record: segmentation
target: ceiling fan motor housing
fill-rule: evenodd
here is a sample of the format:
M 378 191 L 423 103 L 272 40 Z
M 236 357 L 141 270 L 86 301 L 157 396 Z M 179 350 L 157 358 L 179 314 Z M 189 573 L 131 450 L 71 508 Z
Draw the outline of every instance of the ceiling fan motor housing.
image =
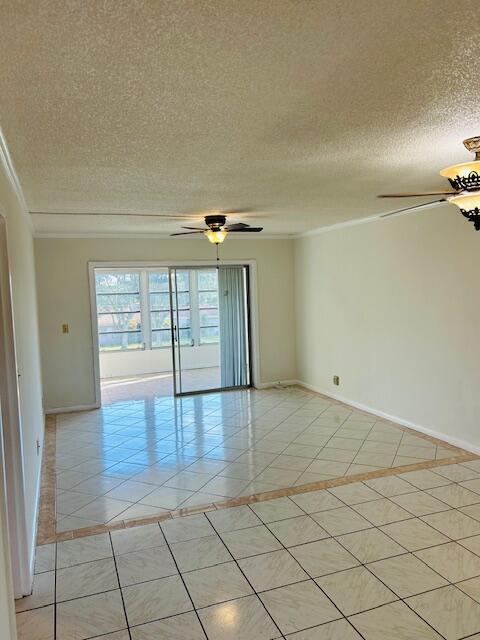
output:
M 224 227 L 226 223 L 226 215 L 206 215 L 205 218 L 205 223 L 212 231 L 217 231 Z

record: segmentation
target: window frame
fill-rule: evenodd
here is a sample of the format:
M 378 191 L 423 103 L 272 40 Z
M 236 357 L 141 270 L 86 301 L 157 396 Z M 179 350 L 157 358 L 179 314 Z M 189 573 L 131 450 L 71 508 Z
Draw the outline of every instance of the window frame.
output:
M 152 310 L 151 295 L 157 293 L 169 293 L 168 289 L 164 292 L 150 291 L 150 273 L 169 273 L 168 267 L 114 268 L 110 269 L 104 268 L 96 270 L 94 275 L 97 324 L 97 341 L 100 354 L 109 353 L 123 353 L 133 351 L 171 349 L 171 337 L 167 345 L 154 345 L 153 336 L 154 332 L 171 332 L 171 327 L 163 329 L 152 329 L 152 313 L 159 311 L 171 314 L 170 303 L 169 299 L 168 309 Z M 189 327 L 181 327 L 190 331 L 190 342 L 186 344 L 180 344 L 180 348 L 203 347 L 219 345 L 219 340 L 206 342 L 201 340 L 201 329 L 220 328 L 220 323 L 213 325 L 202 325 L 200 316 L 202 311 L 215 310 L 219 313 L 218 296 L 218 289 L 199 289 L 198 282 L 200 272 L 205 270 L 214 271 L 216 267 L 206 268 L 186 268 L 177 270 L 188 272 L 189 286 L 189 291 L 179 291 L 179 293 L 188 293 L 189 306 L 185 310 L 189 310 L 190 323 Z M 98 273 L 107 274 L 138 274 L 138 291 L 123 292 L 127 295 L 137 295 L 139 300 L 139 309 L 135 311 L 113 311 L 105 312 L 99 311 L 99 297 L 105 295 L 122 295 L 122 293 L 112 294 L 97 291 L 97 281 L 96 277 Z M 101 331 L 99 320 L 102 315 L 123 314 L 136 314 L 140 314 L 140 329 L 112 331 Z M 111 334 L 128 334 L 135 333 L 140 334 L 140 345 L 136 348 L 123 347 L 112 349 L 105 349 L 100 346 L 100 336 Z M 200 307 L 199 294 L 205 292 L 216 292 L 217 296 L 217 307 Z
M 217 312 L 217 316 L 219 319 L 219 309 L 218 276 L 217 277 L 217 289 L 200 289 L 199 284 L 199 275 L 202 271 L 197 269 L 195 275 L 196 285 L 196 308 L 198 319 L 197 336 L 198 346 L 209 346 L 219 344 L 219 335 L 217 340 L 213 342 L 202 342 L 201 333 L 201 329 L 217 328 L 219 334 L 220 328 L 220 321 L 215 325 L 201 325 L 201 311 L 215 309 Z M 217 305 L 214 307 L 200 307 L 200 293 L 206 292 L 215 292 L 217 295 Z M 215 269 L 208 269 L 208 271 L 215 271 Z
M 169 289 L 165 292 L 151 292 L 149 274 L 152 273 L 158 273 L 166 271 L 167 275 L 171 274 L 168 268 L 152 268 L 150 269 L 146 269 L 146 277 L 147 301 L 150 326 L 149 327 L 149 334 L 150 344 L 149 348 L 152 350 L 163 349 L 168 349 L 172 347 L 171 340 L 170 338 L 169 344 L 154 346 L 153 343 L 152 336 L 153 332 L 160 332 L 167 331 L 171 334 L 171 327 L 164 329 L 152 329 L 151 324 L 151 316 L 152 312 L 151 305 L 151 293 L 169 293 Z M 189 306 L 185 309 L 179 309 L 179 311 L 185 310 L 189 310 L 190 323 L 188 327 L 179 327 L 179 334 L 181 330 L 189 329 L 191 337 L 193 333 L 192 327 L 193 323 L 192 312 L 192 296 L 191 285 L 192 281 L 190 269 L 187 268 L 178 270 L 188 272 L 189 282 L 189 291 L 179 290 L 178 293 L 189 293 Z M 181 348 L 190 347 L 195 346 L 192 344 L 180 344 Z M 169 313 L 171 318 L 170 299 L 168 309 L 162 311 Z M 153 310 L 154 313 L 159 310 Z M 190 341 L 192 341 L 192 336 Z
M 99 271 L 100 274 L 121 274 L 138 275 L 138 290 L 125 292 L 98 292 L 97 287 L 97 272 L 95 275 L 95 293 L 97 322 L 97 338 L 99 353 L 121 353 L 145 350 L 143 313 L 142 304 L 142 294 L 141 269 L 113 269 Z M 121 315 L 124 314 L 139 314 L 140 318 L 139 323 L 141 328 L 137 329 L 127 329 L 115 331 L 102 331 L 99 320 L 101 316 L 110 315 Z M 130 295 L 138 296 L 138 310 L 118 311 L 99 311 L 99 297 L 106 296 L 120 296 L 123 295 Z M 111 335 L 127 335 L 130 334 L 140 334 L 139 347 L 123 347 L 110 349 L 102 347 L 100 343 L 100 336 Z

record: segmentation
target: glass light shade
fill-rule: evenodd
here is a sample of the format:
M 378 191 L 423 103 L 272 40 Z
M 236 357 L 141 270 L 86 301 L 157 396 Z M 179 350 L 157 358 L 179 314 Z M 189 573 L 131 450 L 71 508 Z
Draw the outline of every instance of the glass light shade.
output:
M 480 231 L 480 191 L 460 194 L 447 199 L 450 203 L 455 205 L 459 208 L 462 215 L 468 220 L 474 224 L 475 229 Z
M 468 212 L 475 211 L 475 209 L 480 210 L 480 191 L 473 193 L 469 193 L 461 195 L 455 195 L 447 200 L 451 203 L 455 205 L 463 211 Z
M 210 229 L 204 232 L 204 234 L 211 243 L 216 244 L 222 244 L 226 237 L 228 232 L 224 230 L 219 230 L 215 231 Z
M 474 161 L 462 163 L 448 167 L 440 171 L 441 176 L 448 178 L 453 188 L 459 191 L 467 191 L 480 189 L 480 163 L 479 159 Z

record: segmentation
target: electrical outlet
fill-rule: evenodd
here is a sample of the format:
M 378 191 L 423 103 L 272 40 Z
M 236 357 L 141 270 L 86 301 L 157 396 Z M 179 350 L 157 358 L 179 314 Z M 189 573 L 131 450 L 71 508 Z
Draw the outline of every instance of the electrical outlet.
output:
M 62 333 L 64 334 L 68 334 L 69 332 L 69 325 L 67 324 L 62 324 Z
M 39 456 L 40 455 L 40 451 L 41 447 L 39 439 L 37 439 L 36 442 L 36 448 L 37 456 Z
M 333 378 L 333 384 L 337 386 L 339 386 L 340 382 L 340 379 L 338 375 L 334 375 Z

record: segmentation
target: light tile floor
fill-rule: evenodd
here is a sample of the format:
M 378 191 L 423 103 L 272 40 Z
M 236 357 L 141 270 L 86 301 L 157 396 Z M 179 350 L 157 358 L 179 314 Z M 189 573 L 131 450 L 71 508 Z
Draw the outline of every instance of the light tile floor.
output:
M 158 397 L 173 395 L 173 372 L 156 373 L 123 377 L 105 378 L 101 380 L 101 386 L 102 404 L 110 404 L 114 402 L 145 399 L 153 396 Z M 183 391 L 196 391 L 207 389 L 219 388 L 221 384 L 220 367 L 210 367 L 183 371 L 182 376 Z
M 180 508 L 204 506 L 227 499 L 387 468 L 451 457 L 455 452 L 404 431 L 395 425 L 299 388 L 253 390 L 196 395 L 178 399 L 149 394 L 141 400 L 127 399 L 107 404 L 100 410 L 58 416 L 56 434 L 57 508 L 57 533 L 122 520 L 145 517 Z M 435 475 L 431 493 L 421 496 L 402 496 L 396 504 L 390 502 L 375 506 L 375 513 L 359 511 L 356 517 L 360 524 L 366 517 L 376 524 L 386 524 L 410 506 L 419 516 L 434 512 L 440 499 L 456 507 L 475 504 L 480 481 L 472 470 L 466 469 L 446 476 L 445 471 Z M 332 530 L 342 531 L 342 516 L 341 512 L 331 524 Z M 464 487 L 449 486 L 450 479 L 466 481 Z M 338 488 L 340 498 L 352 488 Z M 383 480 L 395 492 L 393 479 Z M 364 487 L 357 499 L 362 500 L 368 487 Z
M 33 595 L 17 602 L 19 640 L 82 640 L 95 637 L 110 640 L 272 640 L 279 637 L 290 640 L 471 640 L 480 638 L 480 460 L 398 475 L 190 516 L 38 547 L 36 562 L 36 575 Z

